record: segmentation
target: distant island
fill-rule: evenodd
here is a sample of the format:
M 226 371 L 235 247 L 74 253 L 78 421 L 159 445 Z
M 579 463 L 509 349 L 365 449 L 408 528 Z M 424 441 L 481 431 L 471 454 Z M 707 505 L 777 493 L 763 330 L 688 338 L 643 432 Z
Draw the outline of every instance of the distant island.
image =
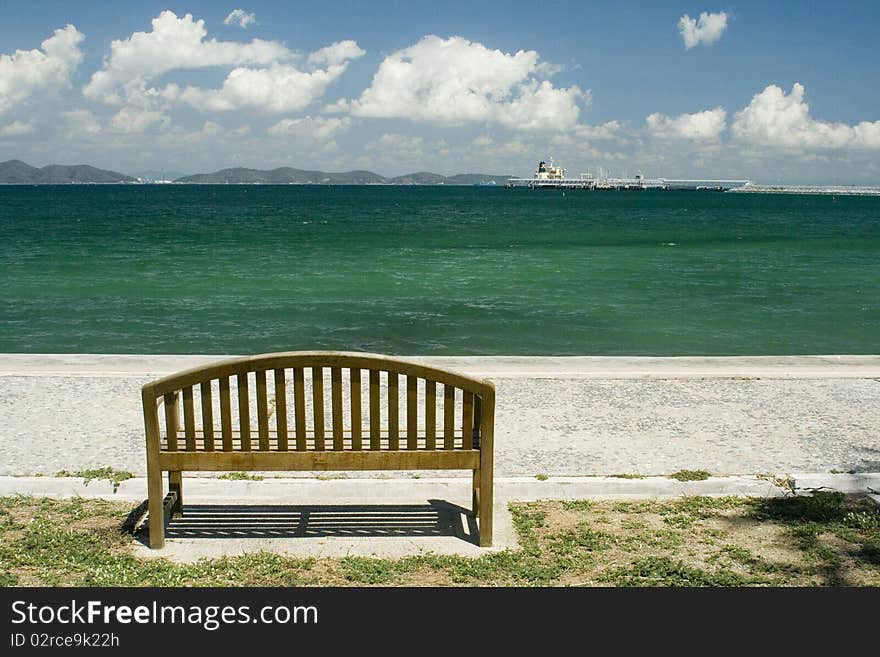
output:
M 393 177 L 385 177 L 370 171 L 362 170 L 335 173 L 316 170 L 304 170 L 288 167 L 281 167 L 270 170 L 264 170 L 244 168 L 230 168 L 211 173 L 190 175 L 176 179 L 174 183 L 209 184 L 311 184 L 340 185 L 455 185 L 504 184 L 512 176 L 474 173 L 460 174 L 449 176 L 428 172 L 419 172 Z
M 418 172 L 389 178 L 369 171 L 361 170 L 337 173 L 314 170 L 304 170 L 287 167 L 281 167 L 270 170 L 243 168 L 229 168 L 210 173 L 203 173 L 179 177 L 169 181 L 182 184 L 295 184 L 340 185 L 456 185 L 505 184 L 511 176 L 471 173 L 449 176 L 428 172 Z M 139 183 L 168 182 L 168 180 L 161 180 L 156 171 L 141 172 L 148 175 L 128 175 L 113 171 L 99 169 L 88 165 L 50 165 L 40 168 L 33 167 L 18 159 L 0 163 L 0 184 L 50 184 Z
M 52 184 L 115 183 L 138 183 L 137 179 L 133 177 L 113 171 L 103 170 L 85 164 L 67 166 L 63 165 L 50 165 L 40 168 L 33 167 L 19 160 L 11 160 L 0 163 L 0 183 L 7 184 Z

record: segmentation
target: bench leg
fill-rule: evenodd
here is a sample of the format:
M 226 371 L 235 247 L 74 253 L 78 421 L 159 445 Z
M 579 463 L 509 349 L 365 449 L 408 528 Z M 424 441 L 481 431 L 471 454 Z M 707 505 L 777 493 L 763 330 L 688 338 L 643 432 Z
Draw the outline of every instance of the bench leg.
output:
M 480 509 L 479 508 L 479 498 L 480 476 L 480 469 L 477 468 L 472 471 L 472 510 L 475 518 L 479 518 Z
M 164 496 L 162 476 L 161 471 L 155 468 L 148 468 L 148 503 L 149 525 L 149 545 L 151 549 L 156 549 L 163 548 L 165 543 L 164 522 Z
M 491 547 L 493 539 L 493 470 L 491 460 L 487 462 L 483 462 L 479 471 L 479 476 L 478 505 L 479 511 L 478 515 L 479 519 L 479 542 L 481 547 Z
M 171 510 L 171 517 L 183 517 L 182 477 L 182 473 L 179 471 L 169 472 L 169 491 L 176 493 L 176 501 Z

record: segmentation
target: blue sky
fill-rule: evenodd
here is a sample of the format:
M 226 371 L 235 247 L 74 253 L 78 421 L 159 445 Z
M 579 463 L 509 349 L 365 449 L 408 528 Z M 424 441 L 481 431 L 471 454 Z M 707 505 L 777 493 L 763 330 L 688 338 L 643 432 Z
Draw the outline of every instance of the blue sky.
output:
M 189 173 L 231 166 L 320 168 L 327 170 L 370 169 L 389 176 L 424 169 L 448 174 L 471 171 L 528 175 L 538 160 L 553 157 L 573 175 L 600 167 L 617 174 L 642 172 L 649 176 L 743 177 L 762 182 L 879 184 L 880 180 L 880 49 L 876 44 L 880 3 L 734 2 L 407 2 L 282 3 L 278 2 L 5 2 L 0 23 L 0 160 L 19 158 L 35 165 L 83 162 L 127 172 L 161 168 Z

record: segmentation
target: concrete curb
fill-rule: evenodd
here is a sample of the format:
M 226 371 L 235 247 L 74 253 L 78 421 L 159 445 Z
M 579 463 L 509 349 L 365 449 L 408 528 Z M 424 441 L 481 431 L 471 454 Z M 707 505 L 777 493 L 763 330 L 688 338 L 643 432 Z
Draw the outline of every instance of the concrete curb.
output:
M 880 355 L 800 355 L 796 356 L 639 357 L 617 356 L 405 356 L 401 358 L 484 378 L 638 379 L 764 378 L 769 379 L 811 379 L 880 378 Z M 167 375 L 181 370 L 235 357 L 231 355 L 138 355 L 116 354 L 24 354 L 0 353 L 0 376 L 155 377 Z

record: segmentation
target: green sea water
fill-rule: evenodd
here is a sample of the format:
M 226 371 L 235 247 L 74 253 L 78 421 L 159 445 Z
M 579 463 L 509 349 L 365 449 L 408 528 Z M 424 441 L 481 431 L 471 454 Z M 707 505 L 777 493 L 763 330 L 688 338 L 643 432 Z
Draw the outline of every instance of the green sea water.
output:
M 727 355 L 880 353 L 880 198 L 675 192 L 569 192 L 481 187 L 113 186 L 0 186 L 0 352 L 53 353 L 170 353 L 245 354 L 298 349 L 344 349 L 415 355 Z

